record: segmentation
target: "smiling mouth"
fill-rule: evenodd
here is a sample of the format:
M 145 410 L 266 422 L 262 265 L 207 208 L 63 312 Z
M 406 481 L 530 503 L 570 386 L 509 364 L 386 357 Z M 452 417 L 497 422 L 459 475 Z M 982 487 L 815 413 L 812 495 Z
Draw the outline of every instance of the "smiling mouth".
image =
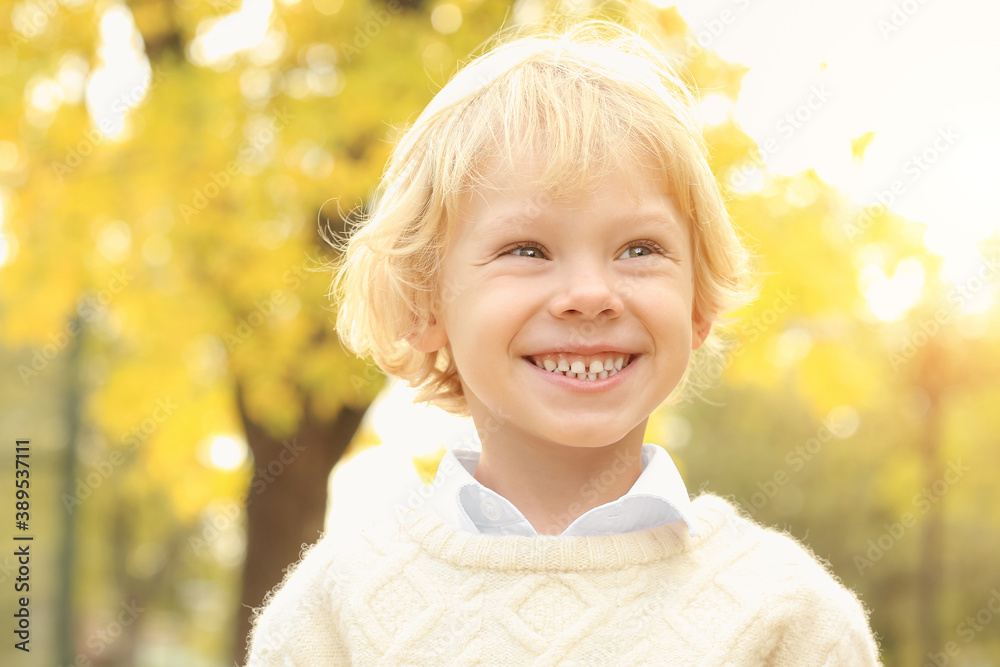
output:
M 629 365 L 638 355 L 615 352 L 609 352 L 593 355 L 575 355 L 560 353 L 529 356 L 524 357 L 525 360 L 548 372 L 586 381 L 592 381 L 603 380 L 616 374 Z

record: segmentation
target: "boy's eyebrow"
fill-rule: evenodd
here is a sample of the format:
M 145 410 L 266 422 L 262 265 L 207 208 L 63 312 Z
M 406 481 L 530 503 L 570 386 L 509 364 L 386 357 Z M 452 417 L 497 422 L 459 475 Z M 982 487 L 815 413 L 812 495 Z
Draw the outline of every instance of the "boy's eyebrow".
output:
M 620 222 L 625 223 L 630 222 L 645 225 L 667 226 L 673 233 L 683 233 L 685 226 L 681 224 L 678 214 L 673 210 L 668 211 L 664 210 L 653 210 L 655 211 L 641 212 L 621 217 Z

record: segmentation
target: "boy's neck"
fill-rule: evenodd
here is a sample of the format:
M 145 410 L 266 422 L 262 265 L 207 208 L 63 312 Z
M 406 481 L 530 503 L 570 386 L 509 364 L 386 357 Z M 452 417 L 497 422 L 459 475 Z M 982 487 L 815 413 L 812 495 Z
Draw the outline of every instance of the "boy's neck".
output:
M 577 518 L 589 510 L 618 499 L 629 491 L 642 472 L 641 454 L 645 423 L 617 443 L 597 448 L 571 447 L 560 445 L 538 446 L 533 443 L 485 441 L 474 476 L 477 481 L 507 499 L 522 513 L 539 535 L 559 535 Z

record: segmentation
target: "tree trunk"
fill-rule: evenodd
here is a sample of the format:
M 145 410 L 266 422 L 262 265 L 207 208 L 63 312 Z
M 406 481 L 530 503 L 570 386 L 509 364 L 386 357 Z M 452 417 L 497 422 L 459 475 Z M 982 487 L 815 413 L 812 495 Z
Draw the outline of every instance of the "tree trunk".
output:
M 261 426 L 251 420 L 246 410 L 241 387 L 237 386 L 237 403 L 249 446 L 255 461 L 255 470 L 246 502 L 247 528 L 247 547 L 241 601 L 237 621 L 234 656 L 237 664 L 243 664 L 252 610 L 261 605 L 266 594 L 281 582 L 288 567 L 298 561 L 302 547 L 316 541 L 322 530 L 325 515 L 329 474 L 348 446 L 366 410 L 344 406 L 333 421 L 319 421 L 308 409 L 295 435 L 283 441 L 276 440 Z

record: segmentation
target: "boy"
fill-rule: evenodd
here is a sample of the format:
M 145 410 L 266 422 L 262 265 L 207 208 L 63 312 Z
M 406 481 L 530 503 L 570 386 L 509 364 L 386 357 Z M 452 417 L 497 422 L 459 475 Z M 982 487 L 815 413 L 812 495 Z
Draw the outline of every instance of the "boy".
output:
M 667 452 L 642 441 L 649 414 L 687 381 L 692 351 L 711 347 L 713 322 L 749 298 L 747 255 L 729 222 L 690 111 L 692 98 L 662 55 L 634 33 L 611 24 L 590 21 L 557 35 L 518 39 L 475 60 L 442 89 L 401 140 L 385 173 L 376 206 L 346 245 L 339 281 L 341 339 L 359 354 L 371 353 L 381 368 L 418 388 L 418 399 L 473 418 L 483 451 L 451 451 L 442 460 L 431 488 L 395 490 L 384 517 L 357 531 L 331 532 L 307 553 L 257 617 L 249 665 L 386 664 L 759 665 L 877 665 L 877 649 L 860 602 L 793 539 L 750 522 L 723 499 L 707 494 L 691 501 Z

